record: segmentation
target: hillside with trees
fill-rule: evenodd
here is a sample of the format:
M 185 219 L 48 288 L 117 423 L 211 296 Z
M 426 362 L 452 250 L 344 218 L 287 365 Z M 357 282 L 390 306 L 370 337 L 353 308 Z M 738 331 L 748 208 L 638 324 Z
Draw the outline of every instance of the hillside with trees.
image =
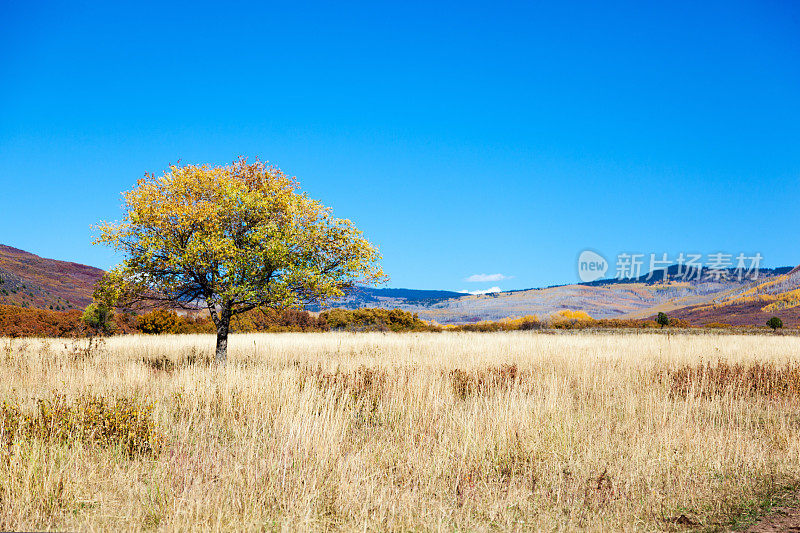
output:
M 16 248 L 0 244 L 0 304 L 51 310 L 57 311 L 75 309 L 83 310 L 92 300 L 92 292 L 95 284 L 104 273 L 101 269 L 77 263 L 44 258 Z

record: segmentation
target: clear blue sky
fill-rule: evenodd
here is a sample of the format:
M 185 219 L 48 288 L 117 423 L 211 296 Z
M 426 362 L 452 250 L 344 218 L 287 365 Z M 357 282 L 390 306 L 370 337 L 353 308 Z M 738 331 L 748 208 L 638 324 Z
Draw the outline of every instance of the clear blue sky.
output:
M 0 35 L 0 242 L 50 257 L 109 267 L 117 260 L 109 250 L 90 246 L 91 223 L 120 217 L 120 195 L 147 171 L 162 171 L 169 162 L 225 164 L 241 154 L 268 160 L 297 176 L 304 190 L 356 223 L 381 249 L 392 287 L 453 289 L 521 288 L 575 281 L 575 257 L 587 246 L 610 257 L 619 252 L 761 252 L 768 267 L 800 263 L 800 3 L 763 0 L 711 2 L 394 3 L 294 3 L 3 2 Z M 465 282 L 466 277 L 482 273 L 512 277 L 499 282 Z

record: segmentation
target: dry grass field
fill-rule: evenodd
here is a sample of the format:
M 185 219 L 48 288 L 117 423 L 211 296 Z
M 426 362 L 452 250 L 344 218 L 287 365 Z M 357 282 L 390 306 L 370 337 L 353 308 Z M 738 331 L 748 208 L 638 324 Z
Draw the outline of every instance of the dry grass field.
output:
M 221 369 L 204 362 L 214 349 L 212 336 L 113 337 L 97 346 L 69 340 L 0 340 L 0 529 L 119 530 L 575 530 L 643 530 L 726 529 L 800 481 L 800 337 L 790 336 L 684 335 L 590 333 L 518 333 L 346 334 L 260 334 L 232 336 L 229 364 Z

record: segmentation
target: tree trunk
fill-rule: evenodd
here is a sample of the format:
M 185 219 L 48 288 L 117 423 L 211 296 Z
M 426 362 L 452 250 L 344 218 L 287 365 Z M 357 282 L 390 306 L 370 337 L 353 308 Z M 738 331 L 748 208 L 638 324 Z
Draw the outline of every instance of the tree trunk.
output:
M 217 336 L 215 358 L 215 362 L 218 364 L 225 364 L 227 357 L 227 351 L 228 337 L 231 314 L 229 311 L 223 309 L 220 314 L 217 325 Z

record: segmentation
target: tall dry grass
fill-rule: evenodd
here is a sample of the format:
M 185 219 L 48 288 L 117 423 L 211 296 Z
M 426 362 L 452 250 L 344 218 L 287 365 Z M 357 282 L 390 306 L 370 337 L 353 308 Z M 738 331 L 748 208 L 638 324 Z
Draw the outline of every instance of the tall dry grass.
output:
M 777 490 L 800 482 L 800 338 L 765 336 L 518 333 L 364 334 L 258 334 L 232 336 L 228 366 L 219 369 L 204 362 L 214 343 L 212 336 L 118 337 L 96 346 L 61 340 L 0 340 L 0 399 L 30 420 L 0 431 L 0 529 L 130 530 L 335 529 L 358 530 L 665 530 L 689 526 L 726 528 L 736 516 L 757 506 Z M 57 414 L 37 415 L 41 401 L 58 399 L 77 422 L 63 422 Z M 141 432 L 147 445 L 131 447 L 127 432 Z M 150 406 L 134 413 L 113 409 L 116 404 Z M 119 445 L 93 436 L 121 434 Z M 99 401 L 106 406 L 102 414 L 84 410 Z

